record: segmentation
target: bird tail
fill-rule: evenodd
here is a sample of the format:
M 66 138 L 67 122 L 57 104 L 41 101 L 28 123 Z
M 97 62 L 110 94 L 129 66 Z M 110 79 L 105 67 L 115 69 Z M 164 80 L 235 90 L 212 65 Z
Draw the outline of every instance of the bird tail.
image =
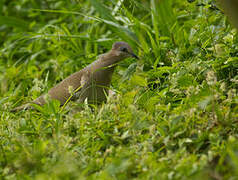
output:
M 26 110 L 31 108 L 30 104 L 28 104 L 30 103 L 26 104 L 16 107 L 15 108 L 10 110 L 10 112 L 15 112 L 23 110 Z

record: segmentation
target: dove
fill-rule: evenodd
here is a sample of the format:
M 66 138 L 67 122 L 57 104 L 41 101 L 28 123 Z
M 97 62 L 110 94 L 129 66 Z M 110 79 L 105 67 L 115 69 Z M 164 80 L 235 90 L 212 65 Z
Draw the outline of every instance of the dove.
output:
M 32 102 L 15 108 L 11 110 L 13 112 L 22 110 L 32 108 L 31 103 L 40 105 L 40 106 L 44 105 L 47 101 L 47 97 L 54 99 L 59 101 L 61 106 L 65 105 L 71 100 L 77 100 L 77 102 L 82 103 L 87 99 L 88 104 L 99 105 L 106 101 L 113 74 L 114 71 L 119 62 L 127 58 L 131 57 L 139 59 L 133 52 L 132 48 L 130 47 L 128 43 L 124 42 L 116 42 L 112 45 L 112 49 L 108 52 L 99 56 L 98 59 L 79 71 L 72 74 L 50 89 L 47 94 L 44 94 L 40 96 Z

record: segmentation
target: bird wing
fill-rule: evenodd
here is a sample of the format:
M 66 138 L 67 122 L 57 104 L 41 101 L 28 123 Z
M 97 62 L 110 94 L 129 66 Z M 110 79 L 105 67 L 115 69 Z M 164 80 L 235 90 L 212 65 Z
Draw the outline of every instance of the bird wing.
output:
M 85 69 L 84 71 L 84 69 L 71 75 L 65 79 L 49 90 L 48 94 L 41 95 L 41 96 L 36 99 L 32 102 L 33 103 L 40 105 L 44 105 L 46 102 L 47 95 L 48 96 L 52 99 L 55 99 L 60 101 L 61 106 L 66 104 L 68 101 L 72 100 L 79 99 L 79 102 L 83 102 L 88 95 L 87 86 L 90 82 L 90 75 L 89 71 Z M 32 108 L 31 103 L 28 103 L 23 105 L 21 105 L 9 111 L 14 112 L 21 110 Z
M 75 100 L 81 93 L 84 88 L 85 90 L 85 86 L 88 82 L 90 78 L 89 76 L 90 76 L 88 71 L 83 69 L 84 70 L 82 70 L 71 75 L 49 90 L 48 95 L 51 99 L 54 99 L 59 100 L 61 105 L 63 105 L 69 101 L 70 100 Z M 34 103 L 41 105 L 45 104 L 45 99 L 47 95 L 42 95 L 35 100 Z M 80 99 L 82 102 L 86 98 L 86 94 L 83 95 L 85 96 L 81 96 Z

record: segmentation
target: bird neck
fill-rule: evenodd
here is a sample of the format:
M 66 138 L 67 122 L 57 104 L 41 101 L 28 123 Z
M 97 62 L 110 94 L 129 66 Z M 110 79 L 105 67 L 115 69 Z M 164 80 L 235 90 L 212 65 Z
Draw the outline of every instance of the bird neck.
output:
M 122 59 L 121 56 L 120 56 L 114 51 L 112 50 L 107 53 L 101 55 L 98 60 L 101 61 L 99 62 L 106 66 L 116 66 L 121 60 Z
M 116 55 L 113 51 L 110 51 L 110 52 L 103 54 L 99 56 L 98 60 L 97 60 L 90 65 L 90 69 L 94 72 L 94 71 L 98 71 L 99 69 L 103 70 L 114 71 L 114 69 L 117 65 L 117 64 L 121 59 L 120 57 Z

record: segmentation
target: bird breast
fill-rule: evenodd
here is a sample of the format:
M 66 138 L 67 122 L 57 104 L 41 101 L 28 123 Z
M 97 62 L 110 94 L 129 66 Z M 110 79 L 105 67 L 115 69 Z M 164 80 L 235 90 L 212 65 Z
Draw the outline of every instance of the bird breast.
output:
M 88 96 L 87 94 L 88 103 L 93 104 L 101 104 L 101 103 L 106 101 L 112 77 L 113 72 L 115 67 L 104 67 L 100 68 L 97 68 L 97 70 L 92 72 L 90 83 L 88 85 Z

